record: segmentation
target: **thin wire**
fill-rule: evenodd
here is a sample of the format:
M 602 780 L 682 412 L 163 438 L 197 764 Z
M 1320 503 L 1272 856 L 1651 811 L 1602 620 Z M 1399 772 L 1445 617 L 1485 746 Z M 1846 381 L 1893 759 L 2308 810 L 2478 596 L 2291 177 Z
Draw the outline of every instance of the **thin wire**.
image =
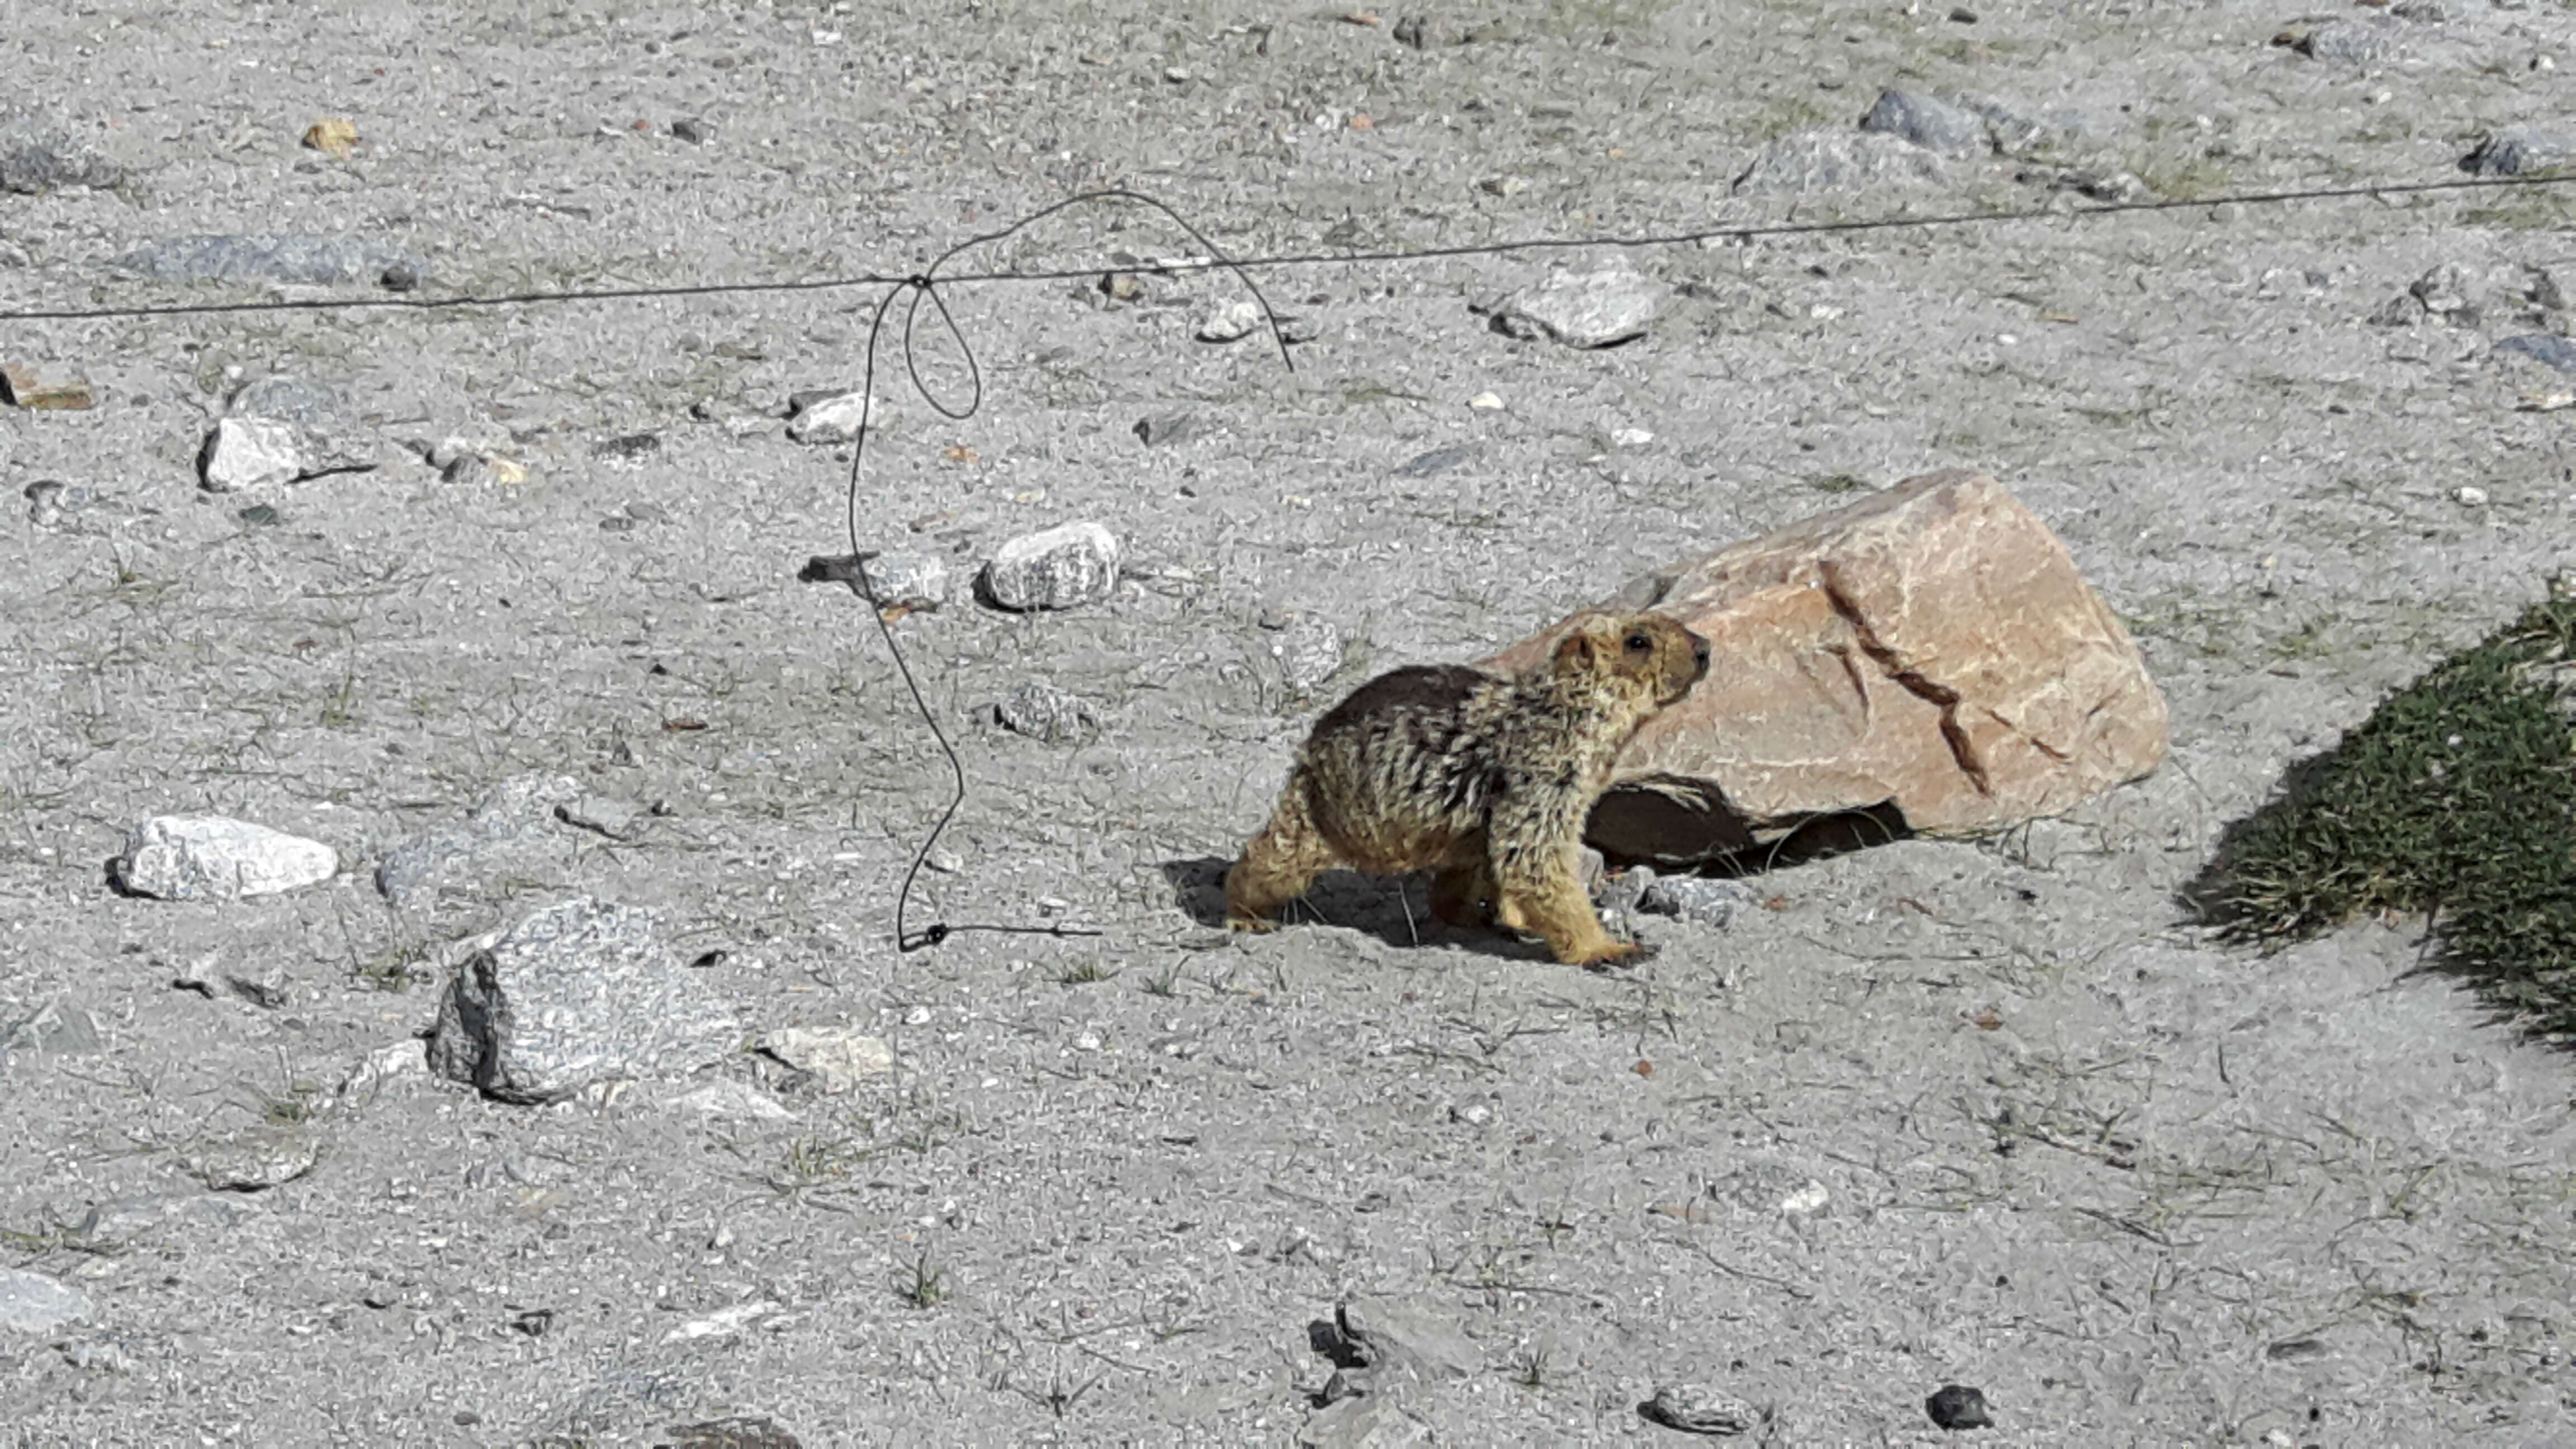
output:
M 1144 205 L 1158 211 L 1212 257 L 1211 265 L 1230 265 L 1261 309 L 1283 363 L 1294 370 L 1284 331 L 1267 299 L 1240 266 L 1232 263 L 1195 227 L 1164 203 L 1141 193 L 1115 189 L 1078 194 L 1022 218 L 1010 226 L 963 241 L 944 252 L 920 273 L 895 283 L 876 301 L 863 354 L 860 419 L 854 437 L 845 502 L 845 526 L 852 564 L 847 580 L 868 604 L 897 670 L 948 765 L 952 786 L 951 798 L 911 859 L 896 897 L 895 937 L 899 954 L 935 946 L 959 932 L 1099 937 L 1102 931 L 1063 924 L 1032 926 L 936 921 L 916 933 L 907 928 L 909 901 L 928 856 L 963 805 L 968 787 L 961 759 L 936 719 L 895 637 L 884 600 L 878 596 L 864 566 L 875 554 L 862 547 L 858 506 L 866 445 L 871 428 L 878 348 L 889 310 L 898 296 L 907 296 L 900 353 L 912 386 L 932 409 L 952 421 L 964 421 L 979 412 L 986 392 L 974 350 L 939 291 L 938 269 L 974 248 L 1005 240 L 1031 225 L 1076 206 L 1106 202 Z M 921 370 L 916 339 L 922 304 L 926 298 L 963 359 L 969 380 L 965 402 L 953 406 L 939 396 Z
M 1226 268 L 1241 276 L 1256 269 L 1322 265 L 1374 265 L 1551 250 L 1664 248 L 1709 242 L 2006 223 L 2309 201 L 2576 185 L 2576 172 L 2553 175 L 2366 184 L 2077 205 L 1824 221 L 1721 226 L 1664 232 L 1528 239 L 1419 248 L 1271 254 L 1235 259 L 1211 256 L 1119 264 L 1114 270 L 1143 275 L 1176 275 Z M 108 307 L 0 309 L 0 322 L 91 320 L 246 313 L 375 309 L 433 310 L 756 294 L 783 294 L 911 284 L 931 274 L 871 273 L 812 279 L 541 290 L 434 297 L 394 296 L 280 299 L 250 302 L 146 304 Z M 1137 193 L 1109 189 L 1070 197 L 999 231 L 974 238 L 942 254 L 941 263 L 971 247 L 998 240 L 1070 206 L 1112 198 L 1154 206 L 1206 247 L 1204 238 L 1158 201 Z M 1037 269 L 998 269 L 959 273 L 940 280 L 950 284 L 1079 280 L 1099 276 L 1102 266 Z

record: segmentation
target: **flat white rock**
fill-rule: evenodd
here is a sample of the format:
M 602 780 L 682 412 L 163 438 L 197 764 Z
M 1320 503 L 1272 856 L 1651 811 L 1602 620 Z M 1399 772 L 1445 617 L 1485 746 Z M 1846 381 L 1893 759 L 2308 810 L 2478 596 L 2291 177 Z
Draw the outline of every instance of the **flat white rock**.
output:
M 130 893 L 168 900 L 219 900 L 281 892 L 330 879 L 338 870 L 338 854 L 328 845 L 247 822 L 219 816 L 161 816 L 147 820 L 133 830 L 111 869 L 120 887 Z

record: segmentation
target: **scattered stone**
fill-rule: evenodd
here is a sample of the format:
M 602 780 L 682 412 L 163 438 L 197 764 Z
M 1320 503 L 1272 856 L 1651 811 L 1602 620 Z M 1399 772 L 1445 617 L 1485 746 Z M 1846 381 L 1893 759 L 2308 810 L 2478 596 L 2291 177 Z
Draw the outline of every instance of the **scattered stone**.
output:
M 1705 860 L 1782 836 L 1821 815 L 1892 811 L 1915 832 L 1974 835 L 2058 812 L 2153 769 L 2166 753 L 2166 706 L 2120 620 L 2085 583 L 2061 541 L 1993 478 L 1958 469 L 1911 479 L 1854 505 L 1635 580 L 1612 598 L 1616 608 L 1659 608 L 1708 638 L 1724 666 L 1645 726 L 1620 755 L 1611 791 L 1592 816 L 1590 839 L 1613 856 L 1664 863 Z M 1518 673 L 1551 647 L 1563 623 L 1486 660 L 1487 667 Z
M 538 911 L 496 936 L 459 965 L 442 1000 L 426 1053 L 431 1071 L 505 1102 L 535 1104 L 560 1100 L 597 1083 L 656 1074 L 684 1074 L 719 1060 L 734 1049 L 738 1023 L 702 980 L 675 963 L 660 946 L 655 915 L 645 909 L 601 904 L 585 896 Z
M 1861 131 L 1892 134 L 1923 148 L 1946 155 L 1971 158 L 1989 153 L 1993 149 L 1984 118 L 1968 109 L 1928 95 L 1892 89 L 1883 91 L 1860 123 Z
M 994 707 L 997 722 L 1013 732 L 1051 744 L 1085 743 L 1099 735 L 1103 723 L 1087 700 L 1039 680 L 1022 683 Z
M 382 282 L 390 270 L 403 267 L 415 280 L 428 272 L 422 261 L 387 243 L 349 236 L 293 235 L 201 235 L 156 242 L 118 258 L 117 266 L 146 275 L 171 280 L 248 280 L 314 285 Z
M 96 1018 L 82 1007 L 67 1007 L 59 1000 L 46 1003 L 0 1032 L 0 1063 L 21 1052 L 45 1056 L 93 1055 L 104 1049 Z
M 1269 651 L 1280 664 L 1283 680 L 1292 692 L 1303 694 L 1318 688 L 1341 670 L 1346 650 L 1341 633 L 1326 620 L 1308 616 L 1293 620 L 1269 642 Z
M 282 892 L 329 879 L 338 870 L 338 856 L 330 846 L 251 823 L 215 816 L 166 816 L 149 819 L 129 833 L 123 853 L 110 863 L 116 885 L 129 894 L 171 900 L 220 900 Z
M 617 840 L 630 839 L 647 816 L 646 807 L 631 801 L 595 795 L 585 795 L 577 799 L 559 804 L 554 808 L 557 818 L 567 824 Z
M 2563 371 L 2576 372 L 2576 343 L 2567 338 L 2550 334 L 2530 334 L 2505 338 L 2495 344 L 2494 352 L 2522 355 Z
M 1102 275 L 1096 287 L 1097 295 L 1111 305 L 1139 301 L 1146 295 L 1146 289 L 1140 277 L 1131 272 L 1113 271 Z
M 226 418 L 219 420 L 204 442 L 198 461 L 203 488 L 212 493 L 230 493 L 281 485 L 308 475 L 304 431 L 288 421 L 253 418 Z
M 670 1427 L 656 1449 L 802 1449 L 801 1441 L 767 1416 L 734 1416 L 726 1418 Z
M 0 1330 L 37 1334 L 51 1333 L 70 1323 L 87 1318 L 92 1310 L 89 1299 L 80 1291 L 43 1274 L 22 1270 L 0 1268 Z
M 2284 32 L 2274 40 L 2314 60 L 2351 65 L 2375 65 L 2395 57 L 2399 46 L 2384 24 L 2362 20 L 2330 19 L 2309 27 Z
M 1732 192 L 1741 195 L 1787 194 L 1849 189 L 1878 184 L 1937 184 L 1946 180 L 1946 168 L 1937 154 L 1894 135 L 1864 131 L 1815 130 L 1792 133 L 1773 141 L 1733 183 Z
M 985 593 L 996 606 L 1015 611 L 1070 608 L 1107 599 L 1117 582 L 1120 548 L 1116 537 L 1098 523 L 1082 521 L 1011 539 L 1002 545 L 981 573 Z
M 72 1231 L 83 1246 L 94 1249 L 113 1249 L 130 1243 L 155 1228 L 172 1221 L 215 1227 L 229 1226 L 245 1215 L 237 1201 L 193 1192 L 145 1193 L 106 1201 L 92 1206 Z
M 1471 442 L 1430 449 L 1414 456 L 1392 470 L 1395 476 L 1416 478 L 1433 476 L 1474 460 L 1481 452 L 1480 446 Z
M 1264 314 L 1259 305 L 1248 300 L 1220 304 L 1200 322 L 1194 334 L 1199 342 L 1226 343 L 1241 339 L 1262 325 Z
M 592 445 L 592 457 L 614 464 L 639 464 L 661 453 L 664 446 L 663 439 L 656 433 L 642 432 L 599 440 Z
M 2059 147 L 2087 127 L 2082 113 L 2060 110 L 2037 116 L 2010 102 L 1988 96 L 1966 95 L 1953 98 L 1956 105 L 1975 114 L 1985 125 L 1987 141 L 1995 152 L 2022 159 Z
M 1993 1426 L 1982 1392 L 1972 1387 L 1950 1384 L 1942 1387 L 1926 1400 L 1926 1410 L 1933 1423 L 1939 1428 L 1952 1431 Z
M 934 611 L 949 602 L 952 590 L 949 564 L 934 554 L 896 551 L 884 553 L 862 560 L 860 565 L 869 595 L 881 606 Z
M 693 146 L 701 146 L 712 143 L 716 135 L 716 128 L 713 123 L 698 117 L 682 117 L 670 123 L 670 132 L 673 137 Z
M 865 394 L 857 391 L 843 392 L 799 393 L 792 401 L 787 433 L 791 440 L 807 444 L 830 444 L 850 441 L 856 437 L 863 421 L 873 421 Z
M 703 1317 L 685 1322 L 664 1335 L 661 1341 L 664 1346 L 706 1338 L 728 1338 L 739 1334 L 759 1321 L 783 1311 L 783 1305 L 767 1300 L 756 1299 L 730 1306 Z
M 1495 312 L 1493 326 L 1506 334 L 1524 340 L 1543 336 L 1572 347 L 1589 349 L 1612 345 L 1644 334 L 1660 307 L 1664 289 L 1636 272 L 1622 255 L 1590 272 L 1553 271 L 1543 283 L 1509 297 Z
M 296 430 L 297 478 L 331 472 L 370 469 L 380 462 L 376 440 L 336 389 L 289 375 L 273 375 L 246 383 L 232 394 L 225 407 L 226 418 L 291 424 Z
M 214 967 L 214 955 L 208 955 L 179 970 L 171 983 L 176 988 L 195 991 L 209 999 L 229 993 L 263 1009 L 275 1009 L 284 1005 L 288 999 L 283 970 L 274 966 L 254 977 Z
M 321 1148 L 310 1132 L 298 1126 L 271 1123 L 237 1130 L 191 1144 L 181 1152 L 181 1167 L 213 1191 L 262 1192 L 308 1174 L 318 1163 Z
M 1639 1414 L 1649 1421 L 1681 1432 L 1714 1436 L 1728 1436 L 1749 1433 L 1761 1423 L 1761 1413 L 1747 1400 L 1711 1386 L 1698 1384 L 1659 1385 L 1652 1398 L 1639 1405 Z
M 1198 435 L 1203 429 L 1193 414 L 1171 414 L 1140 419 L 1134 426 L 1133 433 L 1148 446 L 1161 446 L 1176 443 Z
M 2489 495 L 2485 489 L 2472 485 L 2464 485 L 2454 490 L 2453 496 L 2457 502 L 2466 507 L 2476 508 L 2485 506 L 2489 500 Z
M 826 1093 L 845 1093 L 866 1079 L 892 1072 L 895 1058 L 891 1047 L 883 1038 L 863 1034 L 850 1027 L 809 1028 L 791 1027 L 773 1030 L 760 1039 L 760 1049 L 790 1067 L 811 1073 L 822 1080 Z
M 422 281 L 421 273 L 414 264 L 406 261 L 390 264 L 379 274 L 378 284 L 386 290 L 399 293 L 409 292 L 417 289 Z
M 1714 929 L 1726 928 L 1736 912 L 1754 902 L 1757 892 L 1740 880 L 1691 875 L 1658 875 L 1641 866 L 1636 872 L 1648 876 L 1640 883 L 1635 906 L 1640 912 L 1683 918 Z
M 2514 125 L 2488 134 L 2459 164 L 2460 169 L 2477 175 L 2494 176 L 2528 175 L 2576 164 L 2576 131 Z
M 1478 393 L 1469 399 L 1468 406 L 1474 410 L 1487 411 L 1502 410 L 1506 405 L 1504 399 L 1494 392 L 1487 391 Z
M 301 138 L 301 145 L 320 151 L 333 158 L 345 160 L 353 154 L 359 141 L 359 135 L 353 123 L 342 117 L 326 117 L 307 128 Z
M 21 492 L 29 502 L 29 518 L 39 527 L 52 528 L 61 527 L 72 512 L 93 500 L 92 490 L 74 487 L 59 480 L 39 480 L 27 485 Z
M 82 378 L 46 380 L 32 367 L 21 364 L 0 364 L 0 402 L 28 410 L 88 410 L 96 405 L 96 396 L 90 384 Z
M 1354 1296 L 1338 1305 L 1336 1322 L 1344 1343 L 1368 1368 L 1407 1367 L 1426 1380 L 1471 1377 L 1484 1371 L 1484 1354 L 1456 1325 L 1428 1312 L 1380 1298 Z
M 34 196 L 61 189 L 110 189 L 122 183 L 125 173 L 70 137 L 48 118 L 24 111 L 0 112 L 0 191 Z
M 336 1090 L 336 1096 L 343 1101 L 368 1095 L 397 1079 L 427 1075 L 427 1060 L 422 1040 L 411 1038 L 377 1047 L 349 1067 Z
M 797 1113 L 751 1085 L 721 1078 L 669 1100 L 669 1106 L 713 1118 L 748 1120 L 795 1120 Z
M 562 775 L 517 776 L 493 786 L 475 801 L 462 825 L 423 833 L 396 846 L 379 862 L 374 877 L 378 890 L 397 907 L 412 904 L 423 887 L 456 874 L 455 867 L 517 842 L 553 816 L 557 807 L 580 798 L 586 793 L 578 780 Z

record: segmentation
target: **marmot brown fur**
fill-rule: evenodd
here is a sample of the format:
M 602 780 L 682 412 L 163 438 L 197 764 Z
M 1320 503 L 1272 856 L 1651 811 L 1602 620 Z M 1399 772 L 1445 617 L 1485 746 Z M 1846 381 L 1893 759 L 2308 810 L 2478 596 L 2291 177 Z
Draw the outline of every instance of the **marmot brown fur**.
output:
M 1225 877 L 1228 925 L 1261 931 L 1322 872 L 1337 864 L 1383 875 L 1433 869 L 1432 906 L 1442 919 L 1456 925 L 1498 924 L 1542 936 L 1560 961 L 1597 967 L 1638 958 L 1645 948 L 1610 938 L 1579 883 L 1579 847 L 1590 809 L 1609 784 L 1616 755 L 1648 717 L 1682 698 L 1708 670 L 1709 643 L 1666 615 L 1607 612 L 1585 617 L 1559 640 L 1547 661 L 1515 679 L 1461 666 L 1401 668 L 1363 685 L 1314 726 L 1271 818 Z

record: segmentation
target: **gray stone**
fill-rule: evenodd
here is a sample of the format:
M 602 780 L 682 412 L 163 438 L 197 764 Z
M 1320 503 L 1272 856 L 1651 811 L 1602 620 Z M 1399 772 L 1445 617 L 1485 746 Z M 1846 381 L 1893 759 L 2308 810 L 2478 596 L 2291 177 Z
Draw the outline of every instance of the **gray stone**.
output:
M 499 782 L 477 799 L 460 825 L 422 833 L 395 846 L 378 864 L 374 878 L 380 893 L 397 906 L 413 904 L 422 889 L 452 878 L 459 869 L 519 840 L 554 816 L 558 807 L 580 799 L 585 792 L 579 781 L 564 775 L 526 775 Z
M 1082 743 L 1098 736 L 1102 723 L 1088 701 L 1041 681 L 1030 681 L 1019 686 L 994 707 L 997 721 L 1010 731 L 1052 744 Z
M 292 376 L 278 375 L 253 380 L 236 389 L 225 405 L 225 416 L 279 420 L 314 429 L 351 429 L 358 424 L 345 399 L 333 388 Z
M 22 1270 L 0 1268 L 0 1330 L 37 1334 L 50 1333 L 70 1323 L 88 1318 L 93 1308 L 82 1292 L 43 1274 Z
M 124 181 L 124 172 L 69 135 L 65 126 L 53 118 L 21 109 L 0 113 L 0 192 L 34 195 L 65 189 L 110 189 Z
M 1462 443 L 1430 449 L 1414 456 L 1392 470 L 1397 477 L 1430 477 L 1473 460 L 1481 453 L 1481 446 L 1473 443 Z
M 210 430 L 200 451 L 199 466 L 203 488 L 212 493 L 229 493 L 275 486 L 293 481 L 310 473 L 305 431 L 287 421 L 256 418 L 223 418 Z
M 2514 176 L 2534 174 L 2576 164 L 2576 130 L 2514 125 L 2489 134 L 2459 163 L 2460 169 L 2483 176 Z
M 802 1449 L 801 1441 L 767 1416 L 743 1415 L 671 1427 L 653 1441 L 662 1449 Z
M 378 1046 L 349 1066 L 334 1094 L 344 1103 L 354 1098 L 364 1098 L 379 1090 L 387 1083 L 404 1078 L 427 1075 L 427 1062 L 423 1043 L 414 1037 Z
M 771 1031 L 761 1038 L 760 1049 L 789 1066 L 820 1077 L 828 1093 L 848 1092 L 867 1078 L 888 1074 L 895 1068 L 892 1047 L 883 1039 L 845 1027 L 788 1027 Z
M 52 1000 L 0 1032 L 0 1062 L 20 1052 L 44 1056 L 94 1055 L 104 1049 L 96 1019 L 85 1009 Z
M 291 1124 L 269 1123 L 228 1132 L 193 1143 L 181 1150 L 181 1168 L 215 1191 L 261 1192 L 304 1176 L 319 1162 L 319 1144 L 308 1130 Z
M 1483 1372 L 1485 1355 L 1455 1324 L 1429 1312 L 1382 1298 L 1355 1296 L 1340 1303 L 1336 1320 L 1345 1344 L 1370 1367 L 1408 1369 L 1426 1380 L 1451 1377 L 1466 1378 Z
M 264 1009 L 275 1009 L 286 1004 L 288 997 L 283 969 L 273 966 L 255 974 L 248 974 L 216 966 L 216 956 L 208 955 L 177 971 L 171 983 L 177 988 L 195 991 L 210 999 L 227 993 Z
M 1985 118 L 1965 108 L 1925 94 L 1891 89 L 1882 92 L 1860 123 L 1861 130 L 1895 135 L 1914 144 L 1945 155 L 1971 157 L 1990 153 L 1992 146 Z
M 863 560 L 860 566 L 870 595 L 882 606 L 934 610 L 945 605 L 951 597 L 951 578 L 947 561 L 930 554 L 898 551 L 885 553 Z
M 1658 1387 L 1651 1399 L 1639 1406 L 1639 1413 L 1651 1422 L 1686 1433 L 1715 1436 L 1729 1436 L 1747 1433 L 1761 1423 L 1761 1414 L 1747 1400 L 1710 1386 L 1698 1384 L 1671 1384 Z
M 669 1099 L 668 1107 L 713 1118 L 747 1120 L 794 1120 L 797 1115 L 793 1110 L 752 1086 L 729 1079 L 719 1079 Z
M 1283 680 L 1292 691 L 1303 693 L 1317 688 L 1338 673 L 1345 659 L 1345 643 L 1339 631 L 1326 620 L 1308 616 L 1294 619 L 1270 641 L 1270 652 L 1280 665 Z
M 1954 98 L 1956 106 L 1974 114 L 1984 125 L 1987 142 L 1994 151 L 2017 158 L 2025 158 L 2066 145 L 2088 128 L 2081 112 L 2062 110 L 2037 115 L 2013 103 L 1988 96 L 1965 95 Z
M 107 1250 L 122 1246 L 167 1223 L 227 1228 L 246 1214 L 236 1200 L 212 1197 L 197 1192 L 140 1194 L 111 1200 L 92 1206 L 72 1231 L 85 1247 Z
M 2395 58 L 2398 48 L 2395 38 L 2384 24 L 2362 20 L 2330 19 L 2317 24 L 2296 38 L 2291 48 L 2318 61 L 2352 65 L 2376 64 Z
M 527 1104 L 561 1100 L 595 1083 L 662 1074 L 679 1075 L 713 1063 L 736 1048 L 739 1028 L 732 1014 L 701 980 L 671 959 L 659 943 L 655 916 L 649 911 L 577 898 L 527 916 L 459 965 L 440 1004 L 428 1047 L 428 1064 L 437 1075 L 473 1085 L 496 1100 Z
M 1117 583 L 1120 548 L 1117 538 L 1098 522 L 1080 521 L 1005 541 L 982 570 L 984 592 L 994 605 L 1016 611 L 1071 608 L 1107 599 Z
M 881 415 L 870 413 L 864 393 L 856 391 L 800 395 L 793 402 L 793 409 L 787 425 L 787 434 L 792 441 L 809 444 L 827 444 L 851 441 L 857 434 L 863 420 L 875 424 Z
M 1644 875 L 1636 899 L 1636 909 L 1644 913 L 1681 917 L 1713 928 L 1725 928 L 1737 910 L 1753 903 L 1756 892 L 1742 881 L 1691 875 L 1658 876 L 1642 868 L 1631 875 Z
M 162 816 L 145 821 L 129 834 L 123 853 L 110 864 L 117 885 L 128 893 L 168 900 L 219 900 L 282 892 L 329 879 L 338 870 L 338 856 L 330 846 L 247 822 L 212 816 Z
M 1774 140 L 1734 182 L 1731 190 L 1738 195 L 1768 195 L 1851 189 L 1883 183 L 1910 185 L 1940 184 L 1947 179 L 1947 170 L 1937 154 L 1895 136 L 1877 132 L 1813 130 L 1793 133 Z
M 2526 356 L 2562 371 L 2576 372 L 2576 343 L 2567 338 L 2550 334 L 2530 334 L 2505 338 L 2495 344 L 2494 352 Z
M 315 285 L 381 282 L 390 270 L 405 269 L 414 282 L 428 272 L 425 263 L 389 243 L 348 236 L 296 235 L 205 235 L 170 239 L 145 246 L 118 259 L 118 266 L 150 276 L 176 280 L 250 280 Z
M 1636 272 L 1622 255 L 1587 272 L 1555 271 L 1542 283 L 1511 296 L 1495 313 L 1494 326 L 1508 335 L 1525 339 L 1543 336 L 1574 348 L 1598 348 L 1643 335 L 1661 306 L 1663 288 Z
M 556 817 L 564 823 L 614 839 L 630 839 L 647 817 L 646 807 L 631 801 L 594 795 L 585 795 L 578 799 L 555 806 Z

